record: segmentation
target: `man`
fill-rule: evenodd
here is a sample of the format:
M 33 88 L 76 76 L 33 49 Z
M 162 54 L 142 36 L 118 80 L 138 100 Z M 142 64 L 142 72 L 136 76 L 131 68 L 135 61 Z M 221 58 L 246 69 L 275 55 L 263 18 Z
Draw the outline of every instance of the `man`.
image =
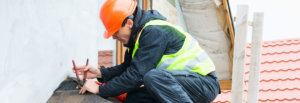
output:
M 98 78 L 98 81 L 107 83 L 104 85 L 99 86 L 89 79 L 80 91 L 80 95 L 87 91 L 105 97 L 117 96 L 126 92 L 128 92 L 126 99 L 126 102 L 131 103 L 135 102 L 139 103 L 152 102 L 167 102 L 171 103 L 178 102 L 186 102 L 209 103 L 220 93 L 220 87 L 215 72 L 215 68 L 213 63 L 204 50 L 201 49 L 195 39 L 187 33 L 176 27 L 166 22 L 166 18 L 161 15 L 155 10 L 145 11 L 136 6 L 136 0 L 107 0 L 103 5 L 100 12 L 100 17 L 106 29 L 104 36 L 106 38 L 112 37 L 122 42 L 128 49 L 125 55 L 125 61 L 120 65 L 108 68 L 102 67 L 100 69 L 96 69 L 90 66 L 81 66 L 77 67 L 81 75 L 83 71 L 88 71 L 88 78 Z

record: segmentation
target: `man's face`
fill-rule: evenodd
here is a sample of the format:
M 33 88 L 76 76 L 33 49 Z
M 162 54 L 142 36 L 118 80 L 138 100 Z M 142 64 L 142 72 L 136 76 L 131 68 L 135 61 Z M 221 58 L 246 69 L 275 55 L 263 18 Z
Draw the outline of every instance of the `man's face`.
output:
M 122 27 L 113 35 L 113 39 L 117 39 L 118 40 L 124 44 L 127 44 L 129 41 L 131 33 L 131 30 L 133 25 L 133 21 L 130 19 L 128 19 L 123 27 Z

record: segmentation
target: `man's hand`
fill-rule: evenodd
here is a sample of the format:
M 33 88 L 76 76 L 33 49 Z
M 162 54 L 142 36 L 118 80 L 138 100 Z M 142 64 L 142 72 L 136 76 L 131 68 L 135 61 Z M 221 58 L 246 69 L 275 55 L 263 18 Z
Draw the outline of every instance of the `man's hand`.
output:
M 143 84 L 139 86 L 141 87 L 140 88 L 144 87 L 144 84 Z
M 77 66 L 76 68 L 78 72 L 79 75 L 83 75 L 85 70 L 86 72 L 87 70 L 87 74 L 86 78 L 88 79 L 101 78 L 102 76 L 100 70 L 93 67 L 89 65 L 87 66 Z M 75 74 L 74 66 L 72 69 Z M 82 80 L 83 78 L 84 77 L 79 78 Z
M 87 91 L 88 91 L 94 94 L 98 94 L 99 92 L 99 85 L 95 83 L 95 82 L 91 80 L 87 80 L 80 91 L 79 90 L 79 94 L 83 94 Z

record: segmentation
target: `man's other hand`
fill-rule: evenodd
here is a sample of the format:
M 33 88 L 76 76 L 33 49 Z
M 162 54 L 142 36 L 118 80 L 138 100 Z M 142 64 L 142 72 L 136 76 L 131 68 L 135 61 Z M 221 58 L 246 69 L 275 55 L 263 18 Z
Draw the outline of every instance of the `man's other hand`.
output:
M 89 93 L 98 94 L 99 92 L 99 85 L 95 83 L 95 82 L 91 80 L 87 80 L 79 92 L 79 94 L 83 94 L 87 91 L 91 92 Z

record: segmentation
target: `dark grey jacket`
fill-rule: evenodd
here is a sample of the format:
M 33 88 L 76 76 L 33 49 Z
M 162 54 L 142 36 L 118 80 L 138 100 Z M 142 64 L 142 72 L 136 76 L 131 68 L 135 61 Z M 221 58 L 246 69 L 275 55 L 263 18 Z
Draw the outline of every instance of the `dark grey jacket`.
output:
M 146 23 L 151 20 L 157 19 L 166 20 L 161 14 L 154 10 L 147 11 L 139 9 L 138 6 L 134 13 L 134 20 L 133 18 L 134 24 L 132 30 L 130 39 L 128 44 L 124 45 L 130 49 L 129 51 L 126 51 L 125 57 L 125 61 L 120 65 L 108 68 L 101 67 L 102 78 L 99 78 L 98 81 L 107 83 L 103 86 L 99 86 L 99 94 L 104 97 L 117 96 L 126 92 L 132 91 L 139 88 L 139 86 L 143 84 L 143 78 L 146 73 L 152 69 L 155 69 L 158 63 L 164 54 L 170 54 L 175 53 L 182 47 L 185 37 L 181 35 L 181 37 L 176 31 L 169 27 L 163 26 L 147 26 L 142 32 L 139 41 L 139 48 L 136 52 L 134 57 L 132 60 L 132 53 L 136 39 L 137 35 Z

